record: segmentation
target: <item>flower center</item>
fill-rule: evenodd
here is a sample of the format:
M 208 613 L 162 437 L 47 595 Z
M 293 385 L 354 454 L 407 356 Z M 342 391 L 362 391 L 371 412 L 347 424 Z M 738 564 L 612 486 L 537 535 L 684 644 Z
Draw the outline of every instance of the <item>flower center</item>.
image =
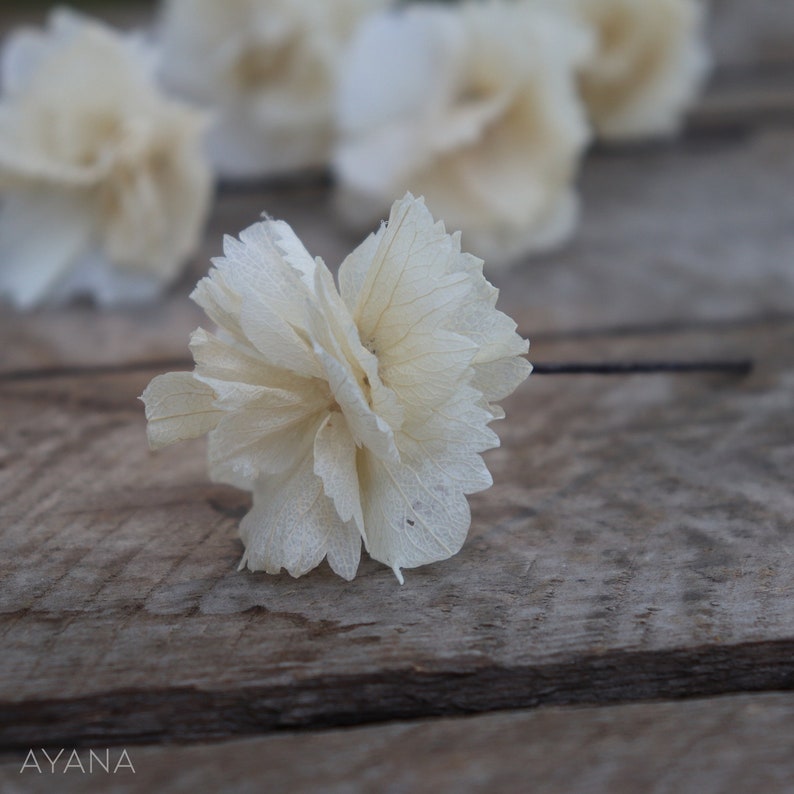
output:
M 295 34 L 286 36 L 278 41 L 260 42 L 253 42 L 244 47 L 239 54 L 232 67 L 232 77 L 235 84 L 244 92 L 257 90 L 277 81 L 286 69 L 289 62 L 289 52 L 295 46 Z

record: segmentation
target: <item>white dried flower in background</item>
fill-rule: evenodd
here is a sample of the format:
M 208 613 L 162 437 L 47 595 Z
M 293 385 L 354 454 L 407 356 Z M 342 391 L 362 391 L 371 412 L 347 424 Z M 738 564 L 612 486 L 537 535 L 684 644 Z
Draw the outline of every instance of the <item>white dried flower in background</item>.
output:
M 240 525 L 246 552 L 240 567 L 299 576 L 316 567 L 326 555 L 333 570 L 348 580 L 356 575 L 362 538 L 369 555 L 391 567 L 402 582 L 401 570 L 448 558 L 460 549 L 471 521 L 466 495 L 490 487 L 492 480 L 479 453 L 500 443 L 487 424 L 504 415 L 492 402 L 506 397 L 532 369 L 521 356 L 528 348 L 511 319 L 494 308 L 497 292 L 482 276 L 482 261 L 461 252 L 459 234 L 449 236 L 422 203 L 409 195 L 394 204 L 388 224 L 358 247 L 340 266 L 338 291 L 322 259 L 313 260 L 285 222 L 264 221 L 225 241 L 225 254 L 191 296 L 221 329 L 214 335 L 199 328 L 190 344 L 197 365 L 192 373 L 171 373 L 155 378 L 144 393 L 150 444 L 155 447 L 208 433 L 211 478 L 253 491 L 254 507 Z
M 209 134 L 209 151 L 219 174 L 232 177 L 254 177 L 328 165 L 331 142 L 331 102 L 339 58 L 350 35 L 365 14 L 386 4 L 384 0 L 166 0 L 161 28 L 165 81 L 176 90 L 213 108 L 217 120 Z
M 569 235 L 575 222 L 577 202 L 573 184 L 581 154 L 589 135 L 575 80 L 575 70 L 589 53 L 589 37 L 566 17 L 532 2 L 490 1 L 446 6 L 420 5 L 371 17 L 360 28 L 341 73 L 336 115 L 340 137 L 333 163 L 340 185 L 339 203 L 342 212 L 352 224 L 364 225 L 405 190 L 424 195 L 432 212 L 463 232 L 464 245 L 492 266 L 512 262 L 527 253 L 557 245 Z
M 578 17 L 595 33 L 597 44 L 592 57 L 582 70 L 581 90 L 592 121 L 600 137 L 614 140 L 669 134 L 678 131 L 685 113 L 701 88 L 708 69 L 709 58 L 703 38 L 704 8 L 698 0 L 563 0 Z
M 170 282 L 197 247 L 210 200 L 211 173 L 202 149 L 204 116 L 163 96 L 153 80 L 154 60 L 141 41 L 133 36 L 123 36 L 86 19 L 64 11 L 52 14 L 49 31 L 22 30 L 11 37 L 3 51 L 0 126 L 0 291 L 22 308 L 89 293 L 101 303 L 120 303 L 153 298 Z

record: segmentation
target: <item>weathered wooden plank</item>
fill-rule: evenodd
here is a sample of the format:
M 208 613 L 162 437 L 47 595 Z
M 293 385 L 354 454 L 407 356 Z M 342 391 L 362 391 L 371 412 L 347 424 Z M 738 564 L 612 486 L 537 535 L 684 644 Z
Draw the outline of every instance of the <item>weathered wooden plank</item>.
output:
M 737 54 L 724 94 L 713 93 L 698 116 L 708 133 L 671 144 L 598 153 L 583 174 L 584 220 L 574 243 L 561 253 L 495 278 L 505 289 L 505 306 L 538 341 L 532 353 L 539 358 L 757 353 L 764 361 L 754 378 L 742 383 L 722 379 L 532 380 L 511 402 L 511 417 L 501 428 L 505 446 L 488 457 L 498 486 L 473 500 L 473 536 L 461 555 L 442 565 L 410 573 L 407 588 L 397 588 L 387 571 L 365 562 L 359 580 L 347 586 L 323 570 L 302 581 L 235 573 L 240 547 L 233 530 L 247 498 L 206 482 L 200 442 L 151 456 L 145 449 L 139 394 L 148 374 L 1 383 L 0 574 L 0 742 L 3 746 L 224 736 L 295 725 L 335 724 L 546 703 L 591 702 L 794 686 L 794 627 L 790 476 L 794 435 L 790 407 L 794 378 L 792 308 L 794 132 L 784 127 L 735 125 L 759 107 L 786 107 L 786 87 L 736 100 L 742 73 L 760 74 L 747 49 Z M 221 232 L 236 232 L 265 209 L 292 222 L 311 250 L 334 264 L 357 242 L 334 222 L 327 190 L 300 186 L 223 196 L 216 209 L 203 254 L 164 306 L 141 311 L 98 312 L 82 307 L 23 316 L 5 310 L 0 318 L 0 371 L 58 365 L 151 361 L 183 355 L 188 332 L 201 320 L 184 296 L 219 248 Z M 783 28 L 780 3 L 764 2 L 755 11 L 747 38 L 769 43 Z M 725 1 L 721 7 L 748 20 L 747 4 Z M 733 28 L 722 21 L 720 41 L 730 42 Z
M 791 35 L 794 30 L 794 6 L 790 3 L 773 0 L 754 0 L 750 4 L 744 0 L 710 0 L 709 7 L 709 39 L 714 61 L 718 69 L 746 69 L 768 64 L 791 64 L 794 60 L 794 43 Z
M 756 353 L 759 369 L 748 381 L 717 378 L 533 378 L 509 401 L 502 448 L 488 455 L 496 486 L 472 499 L 474 522 L 463 552 L 451 561 L 410 572 L 402 589 L 384 567 L 366 561 L 356 581 L 346 585 L 324 568 L 301 580 L 235 572 L 241 549 L 234 530 L 247 498 L 207 482 L 200 441 L 151 455 L 145 448 L 143 419 L 134 397 L 147 382 L 144 374 L 4 385 L 1 409 L 8 423 L 0 485 L 2 525 L 0 615 L 0 743 L 9 746 L 68 736 L 75 742 L 108 735 L 118 740 L 217 735 L 301 724 L 326 724 L 553 702 L 589 702 L 794 686 L 794 634 L 791 471 L 794 439 L 791 393 L 794 382 L 794 323 L 744 330 L 619 339 L 596 338 L 538 345 L 537 358 Z
M 503 308 L 520 319 L 525 333 L 635 324 L 670 324 L 752 318 L 794 313 L 794 192 L 794 130 L 780 129 L 717 143 L 680 142 L 666 146 L 617 151 L 588 160 L 583 173 L 583 218 L 572 243 L 559 252 L 491 277 L 503 290 Z M 0 371 L 74 364 L 118 363 L 184 356 L 189 332 L 202 322 L 202 315 L 185 297 L 212 257 L 220 252 L 222 233 L 235 233 L 256 220 L 263 209 L 292 223 L 310 251 L 335 266 L 357 242 L 356 236 L 345 232 L 336 221 L 327 188 L 301 187 L 224 196 L 217 206 L 202 255 L 163 306 L 115 312 L 92 311 L 84 306 L 23 316 L 9 310 L 0 313 Z
M 680 323 L 689 320 L 708 321 L 791 312 L 794 305 L 792 254 L 794 250 L 794 200 L 788 187 L 794 175 L 794 133 L 780 129 L 717 145 L 677 142 L 666 148 L 613 152 L 585 163 L 582 185 L 583 214 L 573 242 L 560 251 L 513 270 L 500 284 L 504 288 L 505 306 L 516 313 L 525 308 L 534 319 L 525 325 L 528 331 L 611 325 Z
M 666 703 L 653 703 L 594 708 L 545 708 L 530 712 L 511 712 L 461 719 L 403 723 L 360 729 L 276 736 L 192 747 L 126 747 L 134 773 L 125 766 L 110 776 L 95 765 L 93 774 L 82 774 L 76 767 L 62 773 L 72 750 L 68 746 L 56 766 L 58 790 L 65 793 L 107 791 L 110 784 L 118 794 L 137 792 L 260 791 L 306 792 L 396 794 L 421 791 L 492 792 L 531 791 L 535 794 L 566 792 L 608 792 L 612 794 L 722 794 L 726 792 L 761 792 L 775 794 L 790 792 L 794 775 L 794 694 L 773 694 Z M 0 786 L 5 792 L 51 792 L 54 778 L 42 752 L 37 749 L 42 775 L 29 767 L 20 775 L 24 754 L 0 764 Z M 116 747 L 108 754 L 112 771 L 122 754 Z M 88 771 L 90 757 L 85 749 L 77 755 Z
M 688 116 L 683 135 L 689 138 L 697 136 L 703 138 L 737 135 L 771 125 L 791 127 L 794 116 L 794 65 L 785 65 L 758 67 L 751 72 L 722 70 L 712 77 L 708 89 Z

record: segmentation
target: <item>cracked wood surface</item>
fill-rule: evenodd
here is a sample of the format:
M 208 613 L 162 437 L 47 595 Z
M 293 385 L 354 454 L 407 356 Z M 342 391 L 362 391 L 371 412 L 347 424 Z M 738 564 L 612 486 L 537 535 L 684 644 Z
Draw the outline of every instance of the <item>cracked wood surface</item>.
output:
M 135 399 L 150 376 L 144 373 L 4 385 L 2 402 L 9 427 L 1 495 L 5 525 L 0 622 L 4 649 L 0 670 L 0 746 L 19 747 L 34 742 L 195 738 L 303 725 L 319 725 L 550 703 L 596 702 L 790 687 L 794 685 L 794 564 L 790 479 L 793 458 L 794 323 L 735 330 L 538 343 L 535 358 L 634 357 L 649 349 L 693 356 L 751 352 L 759 360 L 753 377 L 531 378 L 506 404 L 508 418 L 499 428 L 504 446 L 487 454 L 496 486 L 471 498 L 474 525 L 462 552 L 447 562 L 407 572 L 407 586 L 400 588 L 387 568 L 366 560 L 356 581 L 346 585 L 324 566 L 301 580 L 235 571 L 242 550 L 234 527 L 249 503 L 245 494 L 207 482 L 201 440 L 152 454 L 145 447 L 143 417 Z
M 794 743 L 790 727 L 794 718 L 794 694 L 768 694 L 671 703 L 636 704 L 596 708 L 545 708 L 536 710 L 316 733 L 284 735 L 191 747 L 130 748 L 128 752 L 135 774 L 123 768 L 111 776 L 99 771 L 90 776 L 75 771 L 57 776 L 59 792 L 106 792 L 111 784 L 115 793 L 163 791 L 188 794 L 207 790 L 257 794 L 262 791 L 382 794 L 404 794 L 427 791 L 560 793 L 605 792 L 612 794 L 714 794 L 759 792 L 777 794 L 790 793 L 794 772 Z M 53 776 L 28 769 L 18 774 L 25 760 L 24 754 L 0 764 L 0 785 L 7 792 L 51 793 Z M 109 753 L 111 770 L 119 758 L 118 749 Z M 84 750 L 79 757 L 88 770 L 89 756 Z M 64 766 L 67 752 L 57 764 L 58 773 Z M 38 751 L 40 762 L 47 771 L 46 758 Z
M 794 133 L 791 95 L 793 6 L 777 1 L 716 0 L 712 37 L 720 70 L 686 137 L 669 143 L 595 151 L 582 170 L 583 217 L 575 239 L 564 250 L 492 279 L 503 289 L 502 303 L 532 340 L 531 360 L 755 356 L 759 364 L 751 377 L 531 378 L 506 404 L 508 419 L 495 425 L 504 445 L 487 456 L 496 486 L 472 498 L 473 526 L 462 553 L 444 563 L 408 572 L 402 589 L 387 569 L 366 560 L 353 584 L 334 578 L 326 566 L 302 580 L 235 572 L 242 549 L 235 527 L 249 505 L 246 494 L 207 482 L 203 441 L 151 453 L 146 450 L 142 409 L 136 398 L 163 360 L 185 357 L 187 336 L 203 319 L 185 296 L 220 247 L 220 236 L 254 222 L 263 209 L 292 223 L 312 253 L 335 265 L 359 239 L 337 227 L 328 190 L 309 183 L 220 195 L 201 255 L 161 307 L 104 313 L 86 306 L 0 316 L 0 749 L 215 739 L 295 727 L 309 728 L 553 704 L 589 704 L 794 688 L 794 547 L 791 476 L 794 459 Z M 471 746 L 454 761 L 524 781 L 522 750 L 535 753 L 551 792 L 559 781 L 607 786 L 638 770 L 655 742 L 669 748 L 685 723 L 712 748 L 698 768 L 695 750 L 666 771 L 673 791 L 690 768 L 711 784 L 745 779 L 719 742 L 721 723 L 747 738 L 736 758 L 764 765 L 758 780 L 792 779 L 780 749 L 790 737 L 791 697 L 758 695 L 706 702 L 554 711 L 266 739 L 228 745 L 229 752 L 271 759 L 272 773 L 308 785 L 292 767 L 307 747 L 353 760 L 343 736 L 365 748 L 395 741 L 411 759 L 427 741 L 447 750 L 435 768 L 427 758 L 417 768 L 442 782 L 454 743 L 471 727 Z M 10 381 L 3 373 L 106 363 L 132 371 Z M 207 758 L 207 770 L 227 761 L 204 747 L 173 751 L 177 766 Z M 510 738 L 503 761 L 488 768 L 496 736 Z M 155 781 L 172 751 L 149 749 Z M 384 761 L 371 775 L 376 790 L 396 771 Z M 588 742 L 600 752 L 572 764 L 571 755 Z M 614 745 L 623 736 L 636 756 Z

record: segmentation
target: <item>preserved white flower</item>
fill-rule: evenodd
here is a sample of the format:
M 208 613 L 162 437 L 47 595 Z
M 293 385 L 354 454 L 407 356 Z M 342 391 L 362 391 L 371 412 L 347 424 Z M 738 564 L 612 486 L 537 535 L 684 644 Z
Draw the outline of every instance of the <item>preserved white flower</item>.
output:
M 492 266 L 508 263 L 531 251 L 555 246 L 569 235 L 575 222 L 577 202 L 572 183 L 589 133 L 576 86 L 575 70 L 589 53 L 589 39 L 582 27 L 572 24 L 569 18 L 533 2 L 494 1 L 421 6 L 371 16 L 359 29 L 342 70 L 336 112 L 340 136 L 333 163 L 340 184 L 339 201 L 341 211 L 352 224 L 364 225 L 405 190 L 424 195 L 431 211 L 462 231 L 465 246 Z
M 213 108 L 217 120 L 207 135 L 210 154 L 219 174 L 234 177 L 254 177 L 328 165 L 332 135 L 331 108 L 333 89 L 341 51 L 363 15 L 385 4 L 386 0 L 180 0 L 166 0 L 161 31 L 165 81 L 176 90 Z
M 104 304 L 153 298 L 174 277 L 197 246 L 210 199 L 212 177 L 202 149 L 204 116 L 163 96 L 153 80 L 154 60 L 139 38 L 119 34 L 79 16 L 61 11 L 51 15 L 49 31 L 23 30 L 12 35 L 3 52 L 0 117 L 0 291 L 22 308 L 87 292 Z
M 601 137 L 608 139 L 625 139 L 674 133 L 679 129 L 685 112 L 694 100 L 706 76 L 709 60 L 702 34 L 704 10 L 699 0 L 565 0 L 573 11 L 595 33 L 597 44 L 592 57 L 582 70 L 581 90 L 594 126 Z
M 522 356 L 528 348 L 511 319 L 494 308 L 498 292 L 482 276 L 482 261 L 460 251 L 460 234 L 446 235 L 443 223 L 435 223 L 423 202 L 409 195 L 394 204 L 389 221 L 345 259 L 339 271 L 339 291 L 322 259 L 313 260 L 285 222 L 264 221 L 225 241 L 225 254 L 191 296 L 221 329 L 214 334 L 199 328 L 191 339 L 195 370 L 156 377 L 143 394 L 152 448 L 208 433 L 210 477 L 253 491 L 253 510 L 242 520 L 243 566 L 276 574 L 283 568 L 297 578 L 327 558 L 332 570 L 348 580 L 356 575 L 362 539 L 371 556 L 391 567 L 402 583 L 401 570 L 448 558 L 460 549 L 471 521 L 466 495 L 489 487 L 493 483 L 480 453 L 500 443 L 487 424 L 504 415 L 493 402 L 506 397 L 532 369 Z

